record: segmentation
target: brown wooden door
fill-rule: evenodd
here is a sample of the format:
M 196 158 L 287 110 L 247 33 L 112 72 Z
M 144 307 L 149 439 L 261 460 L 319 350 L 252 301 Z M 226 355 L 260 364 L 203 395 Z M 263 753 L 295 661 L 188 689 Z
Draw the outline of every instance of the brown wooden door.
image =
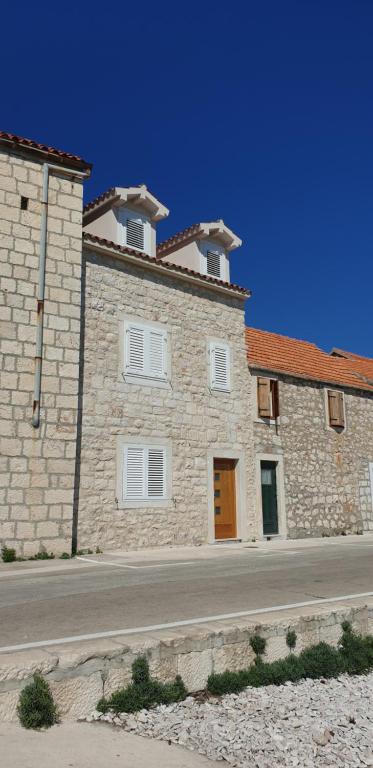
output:
M 235 481 L 235 460 L 223 459 L 214 459 L 214 502 L 215 524 L 215 539 L 228 539 L 236 537 L 236 504 Z

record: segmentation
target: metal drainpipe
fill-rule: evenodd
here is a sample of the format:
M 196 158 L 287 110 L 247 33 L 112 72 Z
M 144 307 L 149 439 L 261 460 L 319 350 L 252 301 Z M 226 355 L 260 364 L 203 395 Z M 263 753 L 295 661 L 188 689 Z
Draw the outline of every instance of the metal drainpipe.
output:
M 40 409 L 41 377 L 43 346 L 43 328 L 45 285 L 45 274 L 47 227 L 48 205 L 49 172 L 54 170 L 61 174 L 85 178 L 87 177 L 87 173 L 43 163 L 43 178 L 41 202 L 42 206 L 41 219 L 38 281 L 36 335 L 35 363 L 33 408 L 32 421 L 32 425 L 37 429 L 40 425 Z

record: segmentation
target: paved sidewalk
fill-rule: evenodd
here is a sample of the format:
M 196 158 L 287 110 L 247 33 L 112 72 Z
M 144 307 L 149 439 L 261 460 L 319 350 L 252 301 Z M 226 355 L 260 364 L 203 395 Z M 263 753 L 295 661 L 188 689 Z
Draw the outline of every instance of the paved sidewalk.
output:
M 0 724 L 1 764 L 6 768 L 72 768 L 213 768 L 219 764 L 206 758 L 177 746 L 170 746 L 165 742 L 150 740 L 96 724 L 76 723 L 67 722 L 43 732 L 28 731 L 15 724 Z

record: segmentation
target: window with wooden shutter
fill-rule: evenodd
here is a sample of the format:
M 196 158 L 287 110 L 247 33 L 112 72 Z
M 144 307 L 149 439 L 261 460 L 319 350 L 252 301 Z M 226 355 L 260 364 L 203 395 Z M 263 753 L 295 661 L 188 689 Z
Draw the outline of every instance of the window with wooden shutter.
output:
M 345 428 L 344 400 L 344 393 L 340 391 L 328 390 L 327 394 L 328 400 L 328 405 L 329 425 L 332 427 Z
M 131 218 L 127 218 L 126 225 L 126 243 L 128 247 L 134 248 L 138 250 L 144 251 L 144 222 L 139 219 Z
M 218 278 L 221 278 L 222 269 L 221 268 L 221 253 L 208 250 L 206 258 L 206 270 L 208 275 Z
M 210 346 L 210 362 L 211 388 L 223 391 L 230 391 L 230 351 L 228 346 L 224 344 L 212 343 Z
M 259 418 L 271 418 L 272 409 L 271 406 L 271 380 L 268 378 L 258 377 L 257 382 L 257 392 L 258 414 Z
M 270 382 L 271 406 L 271 419 L 276 419 L 280 416 L 279 409 L 279 386 L 277 380 L 271 379 Z
M 154 447 L 150 446 L 137 446 L 133 445 L 124 447 L 123 460 L 123 499 L 126 501 L 147 501 L 164 499 L 166 494 L 166 452 L 165 448 Z
M 125 335 L 125 373 L 134 376 L 140 376 L 151 379 L 167 380 L 167 331 L 146 325 L 134 323 L 127 323 Z

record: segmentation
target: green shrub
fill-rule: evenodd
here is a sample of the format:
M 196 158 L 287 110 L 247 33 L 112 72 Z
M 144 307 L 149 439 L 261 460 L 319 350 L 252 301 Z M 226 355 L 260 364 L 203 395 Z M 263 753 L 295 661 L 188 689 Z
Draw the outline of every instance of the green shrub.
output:
M 97 705 L 97 709 L 104 713 L 111 709 L 117 712 L 135 712 L 145 708 L 146 709 L 150 708 L 158 704 L 170 704 L 170 703 L 183 700 L 186 696 L 187 692 L 181 677 L 177 676 L 173 682 L 164 684 L 156 680 L 151 679 L 149 672 L 149 666 L 146 657 L 143 656 L 136 659 L 132 665 L 132 674 L 133 682 L 125 688 L 119 690 L 113 693 L 109 699 L 102 698 Z
M 9 548 L 4 545 L 1 550 L 1 554 L 3 562 L 5 563 L 14 562 L 16 559 L 16 552 L 14 548 Z
M 69 553 L 65 552 L 63 552 L 59 557 L 59 559 L 71 559 L 71 555 Z
M 250 644 L 252 649 L 257 656 L 260 656 L 264 654 L 266 647 L 266 640 L 259 635 L 255 633 L 250 639 Z
M 55 556 L 53 552 L 49 553 L 44 550 L 43 550 L 28 558 L 30 560 L 46 560 L 55 559 Z
M 346 672 L 351 675 L 358 674 L 363 674 L 369 671 L 373 666 L 373 639 L 371 636 L 363 637 L 353 632 L 350 625 L 348 626 L 348 622 L 344 622 L 343 633 L 339 644 L 341 656 L 344 662 Z
M 23 727 L 30 729 L 48 728 L 55 724 L 58 720 L 57 712 L 48 683 L 38 674 L 34 674 L 33 681 L 23 689 L 20 695 L 17 711 L 19 719 Z
M 295 631 L 290 629 L 287 631 L 286 638 L 286 643 L 289 649 L 290 650 L 294 650 L 297 640 L 297 636 Z
M 306 649 L 299 654 L 299 659 L 304 668 L 304 677 L 314 679 L 322 677 L 328 678 L 337 677 L 345 671 L 345 667 L 343 659 L 339 651 L 322 641 L 321 643 Z

